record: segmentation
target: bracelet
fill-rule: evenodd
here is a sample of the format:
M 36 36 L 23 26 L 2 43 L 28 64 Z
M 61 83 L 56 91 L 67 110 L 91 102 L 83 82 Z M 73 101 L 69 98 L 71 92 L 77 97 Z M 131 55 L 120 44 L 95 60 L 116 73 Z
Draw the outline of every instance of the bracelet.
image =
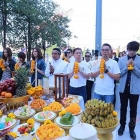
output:
M 105 73 L 108 73 L 109 72 L 107 68 L 105 71 Z

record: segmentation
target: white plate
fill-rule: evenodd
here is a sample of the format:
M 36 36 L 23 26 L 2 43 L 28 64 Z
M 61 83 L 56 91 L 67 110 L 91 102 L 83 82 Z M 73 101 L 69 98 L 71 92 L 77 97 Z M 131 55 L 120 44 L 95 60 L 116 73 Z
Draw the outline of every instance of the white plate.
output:
M 70 127 L 75 125 L 79 123 L 79 121 L 78 117 L 74 116 L 73 124 L 71 125 L 65 125 L 60 123 L 60 119 L 63 118 L 59 116 L 59 118 L 58 116 L 55 120 L 56 124 L 58 124 L 61 128 L 61 126 L 64 127 L 68 127 L 69 126 Z
M 18 132 L 18 128 L 22 127 L 20 126 L 29 125 L 27 123 L 23 123 L 23 124 L 17 126 L 13 129 L 14 130 L 12 131 L 17 133 L 17 136 L 21 136 L 24 135 L 19 133 L 21 132 Z M 37 130 L 39 126 L 39 124 L 38 123 L 34 123 L 34 131 L 28 134 L 30 134 L 30 135 L 35 133 Z
M 65 136 L 59 139 L 60 140 L 70 140 L 69 137 L 70 136 Z
M 2 129 L 0 129 L 0 131 L 3 130 L 7 129 L 11 127 L 16 124 L 16 120 L 14 118 L 13 121 L 11 125 L 6 127 Z M 2 116 L 2 118 L 0 118 L 0 122 L 5 123 L 5 118 L 7 118 L 7 116 Z
M 43 111 L 45 112 L 47 112 L 51 113 L 51 116 L 45 119 L 39 119 L 38 116 L 40 113 L 43 113 L 41 112 L 38 113 L 34 115 L 34 118 L 39 121 L 43 121 L 42 122 L 49 119 L 50 120 L 54 119 L 56 117 L 56 113 L 55 113 L 51 111 Z
M 17 110 L 18 111 L 17 109 L 14 113 L 15 115 L 16 116 L 21 118 L 28 117 L 32 116 L 35 112 L 35 110 L 33 109 L 31 109 L 30 114 L 27 116 L 22 116 L 17 114 Z
M 65 130 L 64 133 L 61 137 L 56 138 L 55 140 L 59 140 L 60 138 L 65 136 Z M 40 140 L 37 135 L 35 132 L 35 135 L 37 139 L 38 140 Z M 62 129 L 61 127 L 60 129 Z M 64 130 L 64 129 L 63 128 L 63 130 Z

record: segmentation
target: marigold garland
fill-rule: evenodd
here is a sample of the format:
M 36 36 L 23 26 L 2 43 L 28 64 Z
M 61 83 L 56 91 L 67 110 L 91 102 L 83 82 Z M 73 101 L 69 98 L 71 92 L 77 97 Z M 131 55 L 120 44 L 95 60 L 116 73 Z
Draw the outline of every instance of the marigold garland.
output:
M 30 72 L 33 73 L 34 73 L 35 65 L 35 61 L 33 59 L 31 62 Z
M 4 63 L 5 62 L 2 58 L 0 61 L 0 67 L 2 70 L 3 71 L 7 70 L 6 69 Z
M 20 68 L 18 63 L 16 63 L 14 68 L 15 68 L 16 71 L 20 69 L 18 68 Z
M 76 62 L 74 64 L 74 78 L 77 79 L 79 78 L 78 74 L 79 70 L 79 64 L 80 63 Z
M 128 66 L 128 70 L 133 70 L 134 68 L 132 64 L 129 64 Z
M 100 64 L 100 78 L 104 78 L 105 65 L 105 60 L 103 59 L 101 59 Z

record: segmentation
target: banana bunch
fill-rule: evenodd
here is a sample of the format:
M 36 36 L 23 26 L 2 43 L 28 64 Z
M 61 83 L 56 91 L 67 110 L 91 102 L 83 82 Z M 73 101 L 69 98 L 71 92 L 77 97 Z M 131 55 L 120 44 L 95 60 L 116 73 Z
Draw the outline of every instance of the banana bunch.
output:
M 91 124 L 97 127 L 104 128 L 112 127 L 113 126 L 118 122 L 117 116 L 117 112 L 114 111 L 114 105 L 110 103 L 105 103 L 104 101 L 96 99 L 92 99 L 92 100 L 87 101 L 85 105 L 86 107 L 85 111 L 81 114 L 81 121 L 86 123 Z

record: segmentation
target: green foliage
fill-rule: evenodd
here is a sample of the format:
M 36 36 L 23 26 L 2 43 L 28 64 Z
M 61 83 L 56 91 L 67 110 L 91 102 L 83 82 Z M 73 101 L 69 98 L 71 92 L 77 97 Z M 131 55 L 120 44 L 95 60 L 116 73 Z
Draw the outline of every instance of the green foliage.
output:
M 56 12 L 58 7 L 57 3 L 56 5 L 52 0 L 2 0 L 1 2 L 0 0 L 1 7 L 0 5 L 0 42 L 4 42 L 5 39 L 9 45 L 15 49 L 20 47 L 26 46 L 26 50 L 28 51 L 28 60 L 30 60 L 31 54 L 31 49 L 35 46 L 37 45 L 41 47 L 44 51 L 45 53 L 46 46 L 47 48 L 46 43 L 50 46 L 56 44 L 60 47 L 66 44 L 66 39 L 70 38 L 71 37 L 71 33 L 68 29 L 68 24 L 70 21 L 68 18 Z M 3 10 L 1 10 L 1 9 L 5 9 L 4 2 L 6 2 L 6 8 L 5 12 L 6 18 L 6 22 L 5 24 L 6 28 L 4 28 L 3 15 Z M 6 35 L 6 38 L 4 38 L 3 32 L 5 31 Z

